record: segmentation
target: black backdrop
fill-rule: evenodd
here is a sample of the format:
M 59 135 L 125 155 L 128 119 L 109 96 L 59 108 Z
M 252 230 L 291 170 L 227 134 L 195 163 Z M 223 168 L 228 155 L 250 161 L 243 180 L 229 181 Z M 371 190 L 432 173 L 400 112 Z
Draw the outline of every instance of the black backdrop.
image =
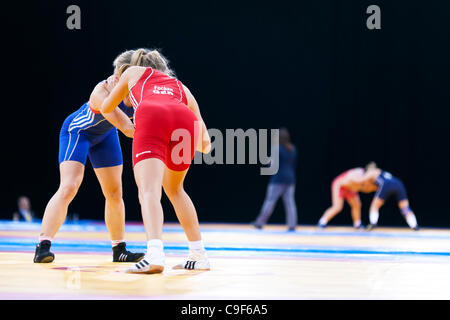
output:
M 450 3 L 446 1 L 348 1 L 315 0 L 303 1 L 243 1 L 232 4 L 228 1 L 66 1 L 65 0 L 3 3 L 2 18 L 2 67 L 7 85 L 4 89 L 2 148 L 3 189 L 0 213 L 1 219 L 9 219 L 20 194 L 28 195 L 38 216 L 42 216 L 47 201 L 57 189 L 59 178 L 57 158 L 59 129 L 65 117 L 86 102 L 94 85 L 112 72 L 112 59 L 123 50 L 144 47 L 162 48 L 180 78 L 196 96 L 208 126 L 219 129 L 288 127 L 299 150 L 298 182 L 296 195 L 300 224 L 315 224 L 330 202 L 330 181 L 347 168 L 364 165 L 371 160 L 405 181 L 412 207 L 422 226 L 450 227 L 450 216 L 447 201 L 450 177 L 450 163 L 448 118 L 449 114 Z M 259 175 L 259 165 L 194 165 L 185 185 L 198 209 L 200 220 L 204 222 L 249 222 L 256 216 L 262 203 L 268 177 Z M 93 171 L 88 163 L 83 184 L 69 211 L 79 213 L 82 219 L 103 219 L 103 199 Z M 125 162 L 123 179 L 128 221 L 142 221 L 131 166 L 131 141 L 121 136 Z M 380 225 L 406 225 L 391 199 L 381 211 Z M 81 9 L 81 30 L 66 29 L 66 7 L 76 3 Z M 380 5 L 382 30 L 368 30 L 366 8 L 372 4 Z M 348 224 L 352 221 L 347 207 L 332 223 Z M 372 195 L 363 195 L 363 222 L 367 222 L 368 207 Z M 270 222 L 285 222 L 281 202 Z M 165 197 L 166 220 L 174 222 L 175 216 Z

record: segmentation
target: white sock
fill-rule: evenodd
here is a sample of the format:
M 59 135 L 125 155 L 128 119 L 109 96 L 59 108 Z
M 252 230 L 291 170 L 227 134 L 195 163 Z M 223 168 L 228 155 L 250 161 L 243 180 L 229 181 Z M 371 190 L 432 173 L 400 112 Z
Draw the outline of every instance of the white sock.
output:
M 361 226 L 361 220 L 358 220 L 354 222 L 353 225 L 354 228 L 357 228 Z
M 164 265 L 165 258 L 163 242 L 159 239 L 151 239 L 151 240 L 147 242 L 147 250 L 146 254 L 144 258 L 145 259 L 151 263 L 153 263 L 159 265 Z
M 369 217 L 370 222 L 372 225 L 376 225 L 378 221 L 379 216 L 379 212 L 375 210 L 371 211 L 370 210 Z
M 319 220 L 319 224 L 322 225 L 326 225 L 328 221 L 327 220 L 327 219 L 323 217 Z
M 204 245 L 202 240 L 198 240 L 200 241 L 188 241 L 188 245 L 190 250 L 193 251 L 201 251 L 201 252 L 205 251 Z
M 39 243 L 45 240 L 47 240 L 51 242 L 52 242 L 53 238 L 52 237 L 40 236 L 39 237 Z
M 111 240 L 112 246 L 113 247 L 117 246 L 119 243 L 124 242 L 126 241 L 124 240 Z
M 411 228 L 416 228 L 417 226 L 417 221 L 415 215 L 412 213 L 408 213 L 410 214 L 407 214 L 405 218 L 407 223 L 410 227 Z
M 158 239 L 151 239 L 151 240 L 147 242 L 147 252 L 145 256 L 145 258 L 149 258 L 147 259 L 154 258 L 159 258 L 164 259 L 164 248 L 162 240 Z
M 164 247 L 163 244 L 162 240 L 158 239 L 151 239 L 151 240 L 147 242 L 147 251 L 158 250 L 162 251 Z

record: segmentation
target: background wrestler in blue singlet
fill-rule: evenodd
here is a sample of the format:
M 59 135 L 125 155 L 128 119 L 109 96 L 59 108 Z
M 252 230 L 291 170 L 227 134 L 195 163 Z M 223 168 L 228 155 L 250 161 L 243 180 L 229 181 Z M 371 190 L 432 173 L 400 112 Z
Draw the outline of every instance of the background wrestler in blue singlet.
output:
M 418 230 L 418 224 L 415 215 L 409 206 L 409 202 L 405 187 L 401 180 L 397 178 L 390 173 L 382 170 L 376 166 L 376 164 L 372 162 L 366 166 L 366 171 L 362 180 L 362 188 L 365 189 L 364 192 L 371 191 L 376 191 L 376 193 L 371 204 L 369 216 L 370 223 L 367 228 L 371 230 L 377 225 L 379 216 L 379 210 L 384 204 L 387 199 L 392 195 L 396 196 L 397 202 L 402 215 L 411 229 Z

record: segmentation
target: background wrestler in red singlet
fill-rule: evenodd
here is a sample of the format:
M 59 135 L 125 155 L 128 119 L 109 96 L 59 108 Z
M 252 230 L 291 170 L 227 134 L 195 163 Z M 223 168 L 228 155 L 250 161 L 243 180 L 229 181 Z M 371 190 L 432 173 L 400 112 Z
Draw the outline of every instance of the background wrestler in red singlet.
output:
M 344 172 L 338 176 L 333 180 L 331 188 L 332 198 L 332 206 L 326 210 L 320 219 L 318 225 L 321 228 L 326 227 L 327 223 L 340 212 L 342 211 L 344 204 L 344 199 L 350 205 L 353 223 L 354 228 L 358 228 L 362 227 L 361 222 L 361 202 L 357 191 L 361 189 L 361 180 L 363 177 L 365 172 L 363 168 L 355 168 Z

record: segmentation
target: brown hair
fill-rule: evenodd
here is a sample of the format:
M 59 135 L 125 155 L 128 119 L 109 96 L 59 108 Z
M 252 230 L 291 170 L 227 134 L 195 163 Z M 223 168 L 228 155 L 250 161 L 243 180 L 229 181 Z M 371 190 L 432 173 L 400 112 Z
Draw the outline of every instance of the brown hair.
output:
M 131 66 L 137 66 L 150 67 L 157 70 L 170 76 L 176 76 L 173 70 L 169 68 L 169 63 L 168 59 L 163 56 L 159 51 L 155 49 L 152 50 L 148 49 L 142 48 L 140 49 L 127 51 L 118 56 L 114 62 L 114 66 L 118 69 L 118 74 L 119 76 L 127 69 Z
M 285 127 L 281 127 L 279 130 L 279 141 L 280 145 L 282 145 L 290 151 L 292 151 L 294 148 L 292 143 L 291 143 L 289 131 Z

